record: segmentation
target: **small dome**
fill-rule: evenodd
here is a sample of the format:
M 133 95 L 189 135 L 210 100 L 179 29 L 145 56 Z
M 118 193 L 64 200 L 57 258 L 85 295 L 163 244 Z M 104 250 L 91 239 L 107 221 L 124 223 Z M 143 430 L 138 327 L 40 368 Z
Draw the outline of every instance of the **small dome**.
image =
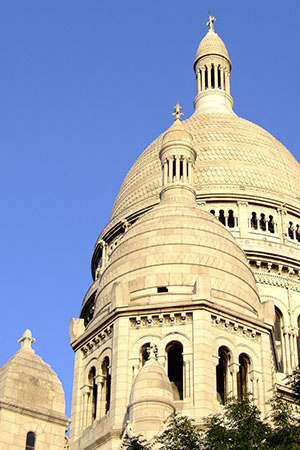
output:
M 144 401 L 146 402 L 150 401 L 163 401 L 173 406 L 173 398 L 172 387 L 170 381 L 161 365 L 156 360 L 151 358 L 143 366 L 136 377 L 131 391 L 130 402 L 132 404 Z
M 192 143 L 193 138 L 191 134 L 187 131 L 186 131 L 184 126 L 181 120 L 175 120 L 171 126 L 165 133 L 162 142 L 162 146 L 164 146 L 174 142 L 179 142 L 177 141 L 185 142 L 189 145 L 193 144 Z
M 200 43 L 196 55 L 196 60 L 207 55 L 218 55 L 224 57 L 230 61 L 229 55 L 226 47 L 223 41 L 219 36 L 219 35 L 212 30 L 209 30 Z
M 62 385 L 56 374 L 31 348 L 32 336 L 30 330 L 26 330 L 20 340 L 22 346 L 20 350 L 5 363 L 0 369 L 0 400 L 27 410 L 33 410 L 40 413 L 59 417 L 65 420 L 65 400 Z

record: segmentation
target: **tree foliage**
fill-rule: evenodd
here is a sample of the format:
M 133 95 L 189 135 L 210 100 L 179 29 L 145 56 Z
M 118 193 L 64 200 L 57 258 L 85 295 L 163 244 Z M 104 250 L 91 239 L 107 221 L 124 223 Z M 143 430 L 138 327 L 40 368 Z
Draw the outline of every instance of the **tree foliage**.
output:
M 250 396 L 240 399 L 230 399 L 224 407 L 223 413 L 210 416 L 204 420 L 204 426 L 199 430 L 195 425 L 193 420 L 185 416 L 174 414 L 169 417 L 163 432 L 154 439 L 151 444 L 140 436 L 125 439 L 122 447 L 131 450 L 149 450 L 154 447 L 163 450 L 270 450 L 274 449 L 281 450 L 300 450 L 300 407 L 286 398 L 277 395 L 269 401 L 270 413 L 268 418 L 262 420 L 260 412 Z M 300 404 L 300 371 L 298 370 L 291 378 L 289 384 Z

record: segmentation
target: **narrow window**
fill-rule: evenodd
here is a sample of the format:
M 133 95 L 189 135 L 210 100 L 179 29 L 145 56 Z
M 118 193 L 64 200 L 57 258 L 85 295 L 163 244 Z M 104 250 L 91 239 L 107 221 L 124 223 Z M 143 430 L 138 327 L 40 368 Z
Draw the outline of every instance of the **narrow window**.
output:
M 173 392 L 174 400 L 183 400 L 183 347 L 181 343 L 177 341 L 173 341 L 168 345 L 166 349 L 167 353 L 168 369 L 168 376 L 171 383 Z
M 297 241 L 300 242 L 300 227 L 298 224 L 296 227 L 296 233 L 295 233 Z
M 259 220 L 260 228 L 262 231 L 266 231 L 266 225 L 265 214 L 261 214 L 260 217 L 260 222 Z
M 251 223 L 251 228 L 257 230 L 258 226 L 257 221 L 258 223 L 257 218 L 256 212 L 252 212 Z
M 98 387 L 96 383 L 96 371 L 95 367 L 92 367 L 89 373 L 88 378 L 88 382 L 91 389 L 91 397 L 90 395 L 91 401 L 91 418 L 90 422 L 92 423 L 93 419 L 94 421 L 96 417 L 97 407 L 97 396 L 98 392 L 97 389 Z
M 273 216 L 271 215 L 269 216 L 268 225 L 268 230 L 270 233 L 274 233 L 275 230 Z
M 175 157 L 172 161 L 173 167 L 173 178 L 175 178 L 177 176 L 176 171 L 176 161 Z M 172 179 L 171 181 L 173 181 Z
M 215 88 L 215 79 L 214 64 L 212 64 L 211 69 L 211 88 Z
M 230 357 L 230 353 L 227 347 L 223 346 L 219 348 L 218 357 L 219 355 L 219 363 L 216 368 L 216 382 L 217 394 L 217 398 L 220 403 L 224 405 L 226 402 L 228 395 L 228 374 Z
M 36 437 L 34 432 L 28 432 L 27 434 L 26 441 L 26 445 L 25 450 L 34 450 L 35 448 L 35 443 Z
M 205 89 L 208 89 L 208 69 L 205 65 Z
M 219 67 L 218 70 L 218 88 L 221 89 L 221 72 Z
M 180 163 L 180 179 L 184 178 L 183 177 L 183 164 L 184 162 L 181 158 Z
M 248 381 L 250 364 L 250 360 L 248 356 L 246 354 L 242 353 L 239 357 L 239 371 L 237 374 L 237 386 L 238 398 L 241 400 L 245 399 L 247 395 L 249 390 L 248 387 Z
M 101 371 L 102 369 L 102 374 L 104 381 L 102 389 L 102 402 L 104 407 L 101 409 L 103 409 L 105 414 L 109 411 L 110 407 L 111 387 L 111 376 L 109 372 L 109 358 L 105 357 L 102 364 Z
M 224 226 L 225 224 L 225 217 L 224 210 L 220 210 L 219 213 L 219 220 Z
M 292 222 L 289 222 L 288 234 L 291 239 L 294 239 L 294 235 L 293 224 Z
M 228 219 L 228 227 L 233 228 L 235 227 L 235 219 L 233 210 L 229 210 Z
M 150 342 L 146 342 L 141 348 L 140 351 L 140 358 L 143 366 L 148 359 L 149 359 L 150 351 Z
M 215 210 L 210 210 L 210 213 L 214 215 L 215 215 Z
M 275 308 L 275 317 L 274 328 L 275 346 L 277 355 L 278 363 L 278 370 L 279 372 L 283 372 L 283 354 L 282 335 L 283 319 L 281 311 L 276 307 Z
M 157 293 L 159 293 L 168 292 L 168 287 L 166 286 L 160 286 L 158 287 L 157 288 Z

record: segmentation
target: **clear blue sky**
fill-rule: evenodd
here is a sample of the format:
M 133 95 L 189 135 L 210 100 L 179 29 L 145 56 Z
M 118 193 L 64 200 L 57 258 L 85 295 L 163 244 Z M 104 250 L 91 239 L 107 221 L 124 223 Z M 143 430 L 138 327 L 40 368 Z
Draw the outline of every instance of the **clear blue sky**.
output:
M 143 149 L 159 134 L 171 124 L 173 105 L 179 101 L 187 118 L 192 113 L 195 83 L 192 65 L 197 47 L 206 30 L 207 12 L 211 11 L 217 18 L 215 29 L 226 43 L 233 65 L 231 83 L 236 113 L 259 124 L 277 137 L 300 159 L 299 139 L 300 75 L 299 1 L 243 1 L 117 0 L 1 0 L 0 5 L 0 62 L 1 234 L 1 340 L 0 365 L 18 350 L 17 340 L 26 328 L 30 328 L 36 340 L 35 351 L 57 371 L 66 392 L 67 414 L 70 414 L 73 367 L 73 353 L 69 345 L 68 329 L 70 317 L 78 317 L 82 300 L 91 282 L 90 261 L 97 236 L 108 220 L 114 199 L 127 172 Z

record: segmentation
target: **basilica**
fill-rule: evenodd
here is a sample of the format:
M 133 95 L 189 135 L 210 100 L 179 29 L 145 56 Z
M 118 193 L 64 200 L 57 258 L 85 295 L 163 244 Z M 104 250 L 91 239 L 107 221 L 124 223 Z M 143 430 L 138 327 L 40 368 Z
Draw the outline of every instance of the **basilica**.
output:
M 143 151 L 125 178 L 114 204 L 110 220 L 97 239 L 92 257 L 93 281 L 83 301 L 79 317 L 70 321 L 70 339 L 75 357 L 70 435 L 65 442 L 65 430 L 69 422 L 64 413 L 64 395 L 56 374 L 31 349 L 33 339 L 28 329 L 20 340 L 21 348 L 0 370 L 0 449 L 73 450 L 121 450 L 125 436 L 141 435 L 150 440 L 163 429 L 166 418 L 174 412 L 192 417 L 199 426 L 204 416 L 221 411 L 230 396 L 241 398 L 250 392 L 262 413 L 267 414 L 267 401 L 277 391 L 289 395 L 285 377 L 297 367 L 300 354 L 300 165 L 286 148 L 266 130 L 234 114 L 230 85 L 231 60 L 226 46 L 214 29 L 215 17 L 209 16 L 207 33 L 200 42 L 193 65 L 196 81 L 193 115 L 184 120 L 181 105 L 175 105 L 172 125 Z M 42 378 L 44 390 L 35 389 L 30 384 Z

